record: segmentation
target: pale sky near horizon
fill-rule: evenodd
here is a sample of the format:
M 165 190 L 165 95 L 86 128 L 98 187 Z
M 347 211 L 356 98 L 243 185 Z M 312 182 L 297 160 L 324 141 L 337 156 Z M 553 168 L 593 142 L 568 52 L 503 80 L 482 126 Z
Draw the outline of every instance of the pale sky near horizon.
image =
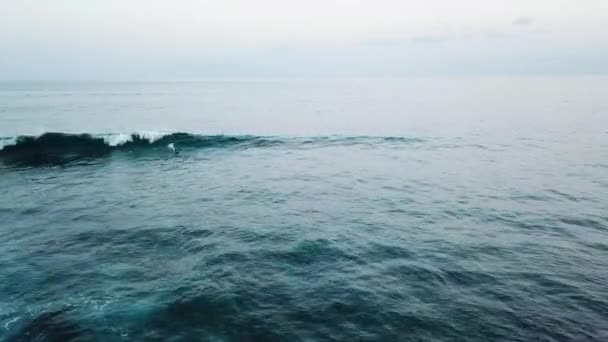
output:
M 396 77 L 412 75 L 547 74 L 608 74 L 608 0 L 461 0 L 457 1 L 439 0 L 410 1 L 386 0 L 367 1 L 351 0 L 261 0 L 255 1 L 233 0 L 210 1 L 182 0 L 169 1 L 151 0 L 57 0 L 45 2 L 38 0 L 0 0 L 0 80 L 155 79 L 193 79 L 223 77 Z

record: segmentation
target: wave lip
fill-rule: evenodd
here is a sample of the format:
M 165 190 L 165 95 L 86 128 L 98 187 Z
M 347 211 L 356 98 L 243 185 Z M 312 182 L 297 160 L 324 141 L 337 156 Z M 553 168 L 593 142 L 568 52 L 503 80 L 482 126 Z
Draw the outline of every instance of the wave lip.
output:
M 11 146 L 17 144 L 17 137 L 0 137 L 0 152 L 6 146 Z

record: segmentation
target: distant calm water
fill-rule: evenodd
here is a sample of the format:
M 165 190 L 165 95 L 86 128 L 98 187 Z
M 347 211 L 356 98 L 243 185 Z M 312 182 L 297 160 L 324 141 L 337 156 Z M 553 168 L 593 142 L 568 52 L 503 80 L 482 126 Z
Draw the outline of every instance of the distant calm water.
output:
M 382 80 L 249 80 L 166 83 L 0 83 L 0 340 L 17 341 L 150 341 L 608 341 L 608 77 L 492 78 L 467 78 Z

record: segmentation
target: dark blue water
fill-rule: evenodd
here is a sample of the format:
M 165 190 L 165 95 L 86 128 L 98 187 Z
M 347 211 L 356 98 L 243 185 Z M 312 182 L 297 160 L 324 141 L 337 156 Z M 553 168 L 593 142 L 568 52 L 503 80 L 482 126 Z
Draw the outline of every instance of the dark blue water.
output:
M 105 341 L 134 340 L 183 341 L 603 341 L 608 340 L 608 98 L 607 78 L 487 79 L 316 81 L 255 81 L 125 84 L 79 83 L 65 84 L 33 83 L 0 85 L 0 304 L 0 339 L 11 341 Z

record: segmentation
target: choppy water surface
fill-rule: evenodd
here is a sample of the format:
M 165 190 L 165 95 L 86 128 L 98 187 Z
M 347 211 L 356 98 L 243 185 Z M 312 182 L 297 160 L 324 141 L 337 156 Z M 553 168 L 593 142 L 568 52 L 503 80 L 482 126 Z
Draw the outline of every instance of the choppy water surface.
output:
M 608 145 L 606 79 L 559 79 L 472 80 L 333 83 L 238 82 L 189 84 L 5 84 L 0 87 L 0 253 L 0 339 L 12 341 L 127 340 L 295 341 L 356 340 L 419 341 L 602 341 L 608 339 Z

